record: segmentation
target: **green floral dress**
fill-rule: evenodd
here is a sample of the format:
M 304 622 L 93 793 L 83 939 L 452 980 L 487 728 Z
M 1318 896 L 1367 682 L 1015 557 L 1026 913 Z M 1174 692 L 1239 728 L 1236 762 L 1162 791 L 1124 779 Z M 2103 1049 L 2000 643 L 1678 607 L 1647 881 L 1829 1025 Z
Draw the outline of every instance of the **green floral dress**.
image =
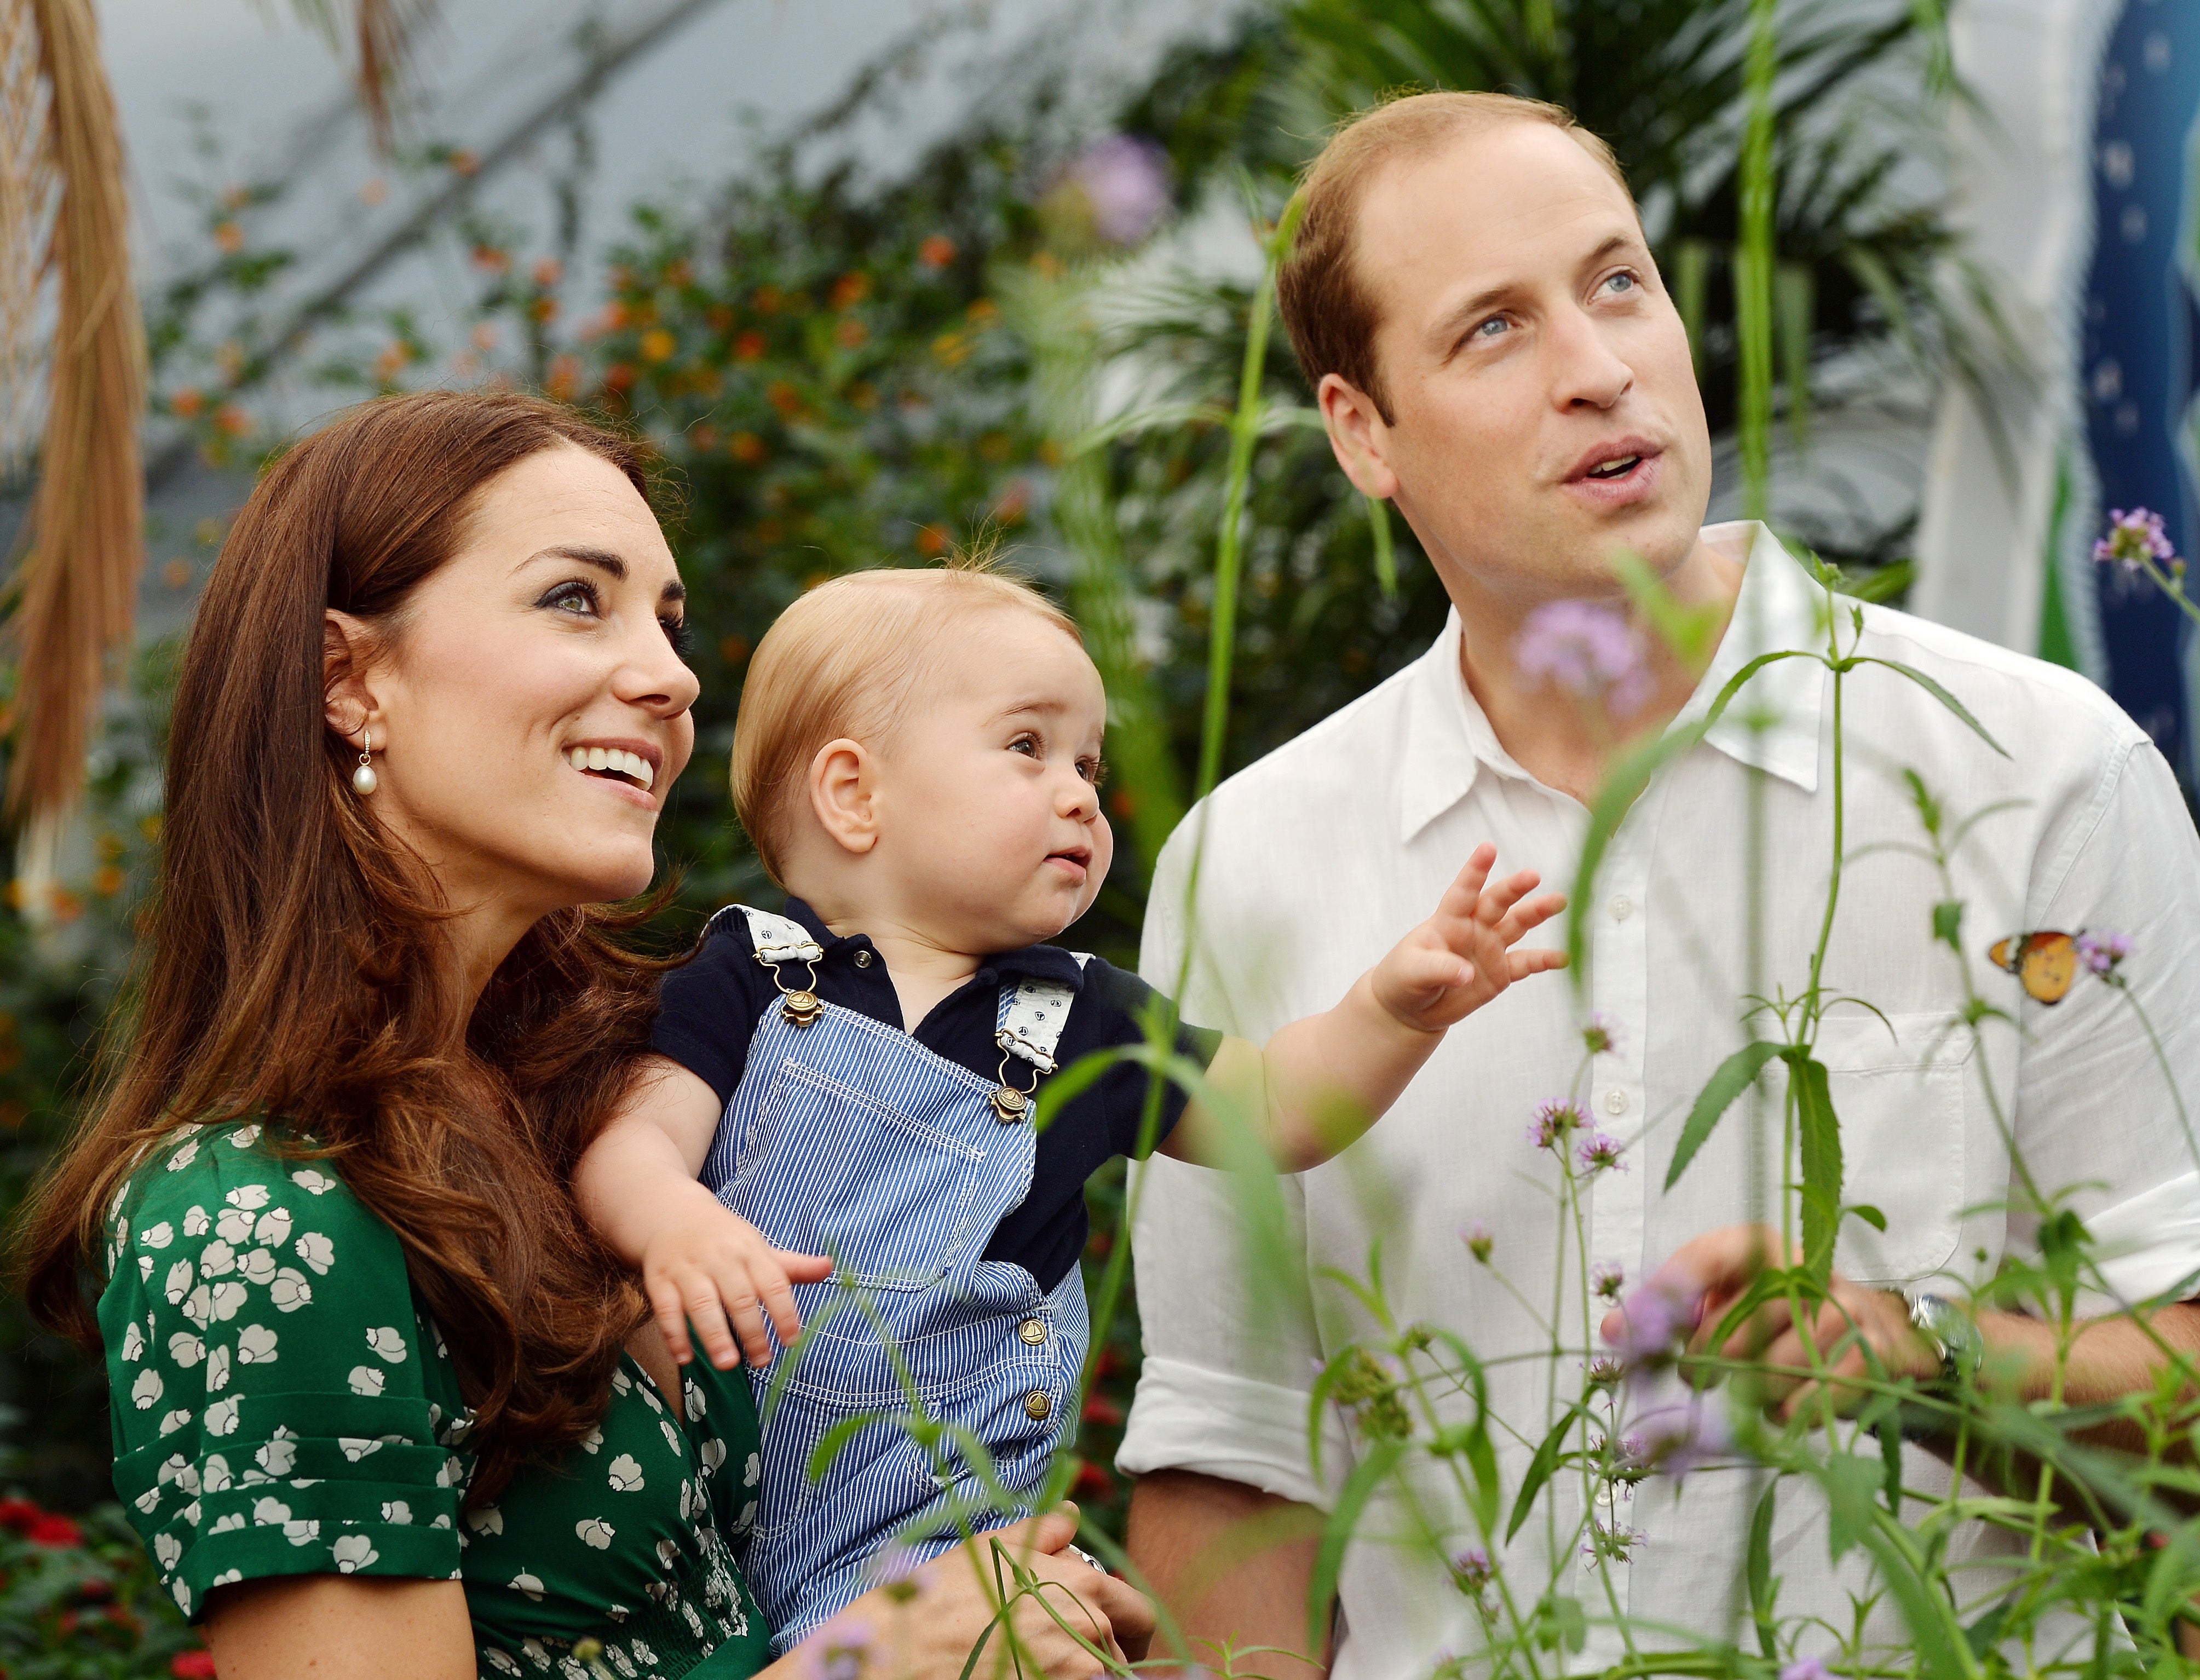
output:
M 623 1359 L 602 1425 L 555 1465 L 523 1467 L 496 1504 L 465 1509 L 471 1420 L 443 1340 L 412 1290 L 400 1243 L 327 1163 L 278 1157 L 255 1123 L 184 1128 L 126 1183 L 108 1217 L 108 1282 L 99 1305 L 113 1398 L 116 1489 L 179 1607 L 196 1618 L 212 1588 L 244 1579 L 325 1572 L 463 1581 L 483 1676 L 588 1676 L 571 1649 L 583 1637 L 601 1642 L 604 1665 L 619 1676 L 750 1676 L 768 1660 L 769 1632 L 727 1549 L 752 1519 L 758 1473 L 758 1426 L 746 1378 L 695 1365 L 683 1379 L 684 1422 L 634 1361 Z

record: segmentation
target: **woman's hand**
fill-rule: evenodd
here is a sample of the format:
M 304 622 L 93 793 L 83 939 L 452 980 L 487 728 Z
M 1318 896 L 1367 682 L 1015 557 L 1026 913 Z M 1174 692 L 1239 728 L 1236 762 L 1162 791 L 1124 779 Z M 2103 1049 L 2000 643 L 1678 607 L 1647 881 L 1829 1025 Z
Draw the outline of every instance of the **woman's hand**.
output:
M 1053 1512 L 974 1540 L 924 1565 L 904 1582 L 875 1589 L 818 1629 L 767 1672 L 811 1675 L 833 1651 L 862 1652 L 864 1671 L 898 1680 L 958 1680 L 979 1642 L 1005 1658 L 1010 1624 L 1027 1672 L 1058 1680 L 1086 1680 L 1113 1664 L 1144 1660 L 1155 1625 L 1154 1610 L 1145 1596 L 1115 1577 L 1097 1572 L 1067 1548 L 1077 1532 L 1076 1507 L 1066 1504 Z M 1015 1600 L 1005 1619 L 996 1606 L 1003 1595 Z M 1032 1578 L 1032 1591 L 1019 1589 L 1019 1574 Z M 992 1672 L 990 1654 L 980 1672 Z

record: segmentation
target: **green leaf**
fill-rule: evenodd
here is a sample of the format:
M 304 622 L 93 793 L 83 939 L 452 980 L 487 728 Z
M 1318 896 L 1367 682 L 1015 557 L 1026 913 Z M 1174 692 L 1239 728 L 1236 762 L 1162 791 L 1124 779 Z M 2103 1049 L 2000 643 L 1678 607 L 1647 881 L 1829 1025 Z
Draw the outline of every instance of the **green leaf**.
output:
M 1365 496 L 1371 528 L 1376 570 L 1383 596 L 1387 600 L 1396 598 L 1398 592 L 1398 580 L 1394 542 L 1390 523 L 1388 503 L 1382 499 Z
M 1536 1643 L 1545 1650 L 1578 1653 L 1585 1646 L 1588 1630 L 1585 1613 L 1578 1601 L 1553 1594 L 1543 1598 L 1536 1607 L 1534 1621 Z
M 1749 1532 L 1747 1556 L 1747 1580 L 1752 1613 L 1762 1653 L 1768 1660 L 1776 1660 L 1779 1656 L 1776 1607 L 1780 1581 L 1771 1574 L 1770 1540 L 1776 1512 L 1777 1478 L 1768 1482 L 1753 1513 Z
M 2003 1628 L 2010 1619 L 2015 1607 L 2014 1601 L 2005 1601 L 1979 1617 L 1963 1630 L 1964 1641 L 1975 1660 L 1983 1662 L 2000 1640 Z
M 1805 1264 L 1823 1284 L 1829 1275 L 1840 1220 L 1843 1163 L 1838 1119 L 1832 1106 L 1827 1068 L 1801 1049 L 1788 1051 L 1798 1104 Z
M 876 1412 L 860 1414 L 842 1419 L 828 1431 L 809 1456 L 805 1468 L 808 1479 L 814 1483 L 822 1482 L 825 1472 L 846 1443 L 864 1429 L 892 1416 L 890 1413 Z
M 1976 734 L 1999 755 L 2005 758 L 2010 756 L 1985 728 L 1953 694 L 1934 679 L 1913 667 L 1899 662 L 1873 656 L 1858 656 L 1849 663 L 1878 664 L 1899 672 L 1922 688 Z
M 1783 1046 L 1775 1040 L 1753 1041 L 1724 1060 L 1709 1079 L 1698 1097 L 1684 1124 L 1664 1185 L 1670 1191 L 1727 1109 L 1755 1080 L 1767 1062 L 1782 1052 Z
M 1308 1650 L 1319 1649 L 1336 1594 L 1343 1556 L 1359 1524 L 1364 1508 L 1378 1488 L 1395 1472 L 1406 1448 L 1403 1442 L 1384 1441 L 1374 1443 L 1349 1474 L 1325 1523 L 1308 1592 Z
M 1873 1429 L 1881 1453 L 1881 1493 L 1888 1512 L 1899 1521 L 1901 1515 L 1903 1475 L 1902 1440 L 1897 1408 L 1892 1408 Z
M 1836 1453 L 1829 1455 L 1820 1474 L 1828 1503 L 1828 1545 L 1830 1560 L 1836 1562 L 1872 1531 L 1875 1501 L 1882 1484 L 1882 1466 L 1853 1454 Z
M 1872 1203 L 1850 1204 L 1844 1212 L 1858 1218 L 1883 1234 L 1887 1230 L 1887 1221 L 1883 1211 Z
M 1944 900 L 1935 904 L 1932 913 L 1933 938 L 1960 953 L 1961 948 L 1961 928 L 1965 906 L 1961 900 Z
M 1530 1463 L 1509 1518 L 1505 1537 L 1509 1542 L 1524 1525 L 1530 1513 L 1536 1497 L 1556 1468 L 1559 1455 L 1581 1407 L 1577 1405 L 1568 1409 L 1537 1448 Z

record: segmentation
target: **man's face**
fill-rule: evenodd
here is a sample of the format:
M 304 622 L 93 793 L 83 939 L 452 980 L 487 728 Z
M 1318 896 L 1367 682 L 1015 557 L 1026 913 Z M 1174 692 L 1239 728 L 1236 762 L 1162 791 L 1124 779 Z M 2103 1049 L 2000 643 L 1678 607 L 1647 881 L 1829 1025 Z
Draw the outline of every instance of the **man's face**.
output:
M 1686 332 L 1654 267 L 1627 196 L 1575 141 L 1551 125 L 1523 120 L 1462 136 L 1441 150 L 1381 169 L 1362 197 L 1354 260 L 1379 315 L 1375 354 L 1393 418 L 1386 424 L 1365 397 L 1333 375 L 1325 380 L 1321 402 L 1342 461 L 1361 489 L 1393 497 L 1449 582 L 1462 580 L 1523 607 L 1550 597 L 1610 593 L 1612 554 L 1630 550 L 1666 576 L 1694 547 L 1708 497 L 1711 455 Z

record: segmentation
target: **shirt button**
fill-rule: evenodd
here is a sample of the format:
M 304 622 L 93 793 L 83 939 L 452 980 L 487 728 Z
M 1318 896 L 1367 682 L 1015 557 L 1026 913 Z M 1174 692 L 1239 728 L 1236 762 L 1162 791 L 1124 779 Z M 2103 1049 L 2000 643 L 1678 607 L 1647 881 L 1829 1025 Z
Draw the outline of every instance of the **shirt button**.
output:
M 1627 1110 L 1630 1100 L 1627 1092 L 1622 1088 L 1614 1087 L 1608 1090 L 1605 1095 L 1604 1106 L 1607 1113 L 1615 1117 L 1624 1115 Z
M 1028 1417 L 1036 1421 L 1043 1421 L 1050 1416 L 1052 1410 L 1052 1398 L 1044 1390 L 1034 1390 L 1028 1394 L 1024 1403 L 1024 1408 Z
M 872 952 L 868 950 L 859 950 L 855 955 L 853 959 L 856 966 L 860 969 L 867 969 L 871 966 L 873 959 Z
M 1616 922 L 1625 922 L 1630 916 L 1634 908 L 1631 899 L 1624 894 L 1613 896 L 1610 902 L 1609 910 L 1612 918 Z
M 1046 1331 L 1043 1321 L 1034 1318 L 1024 1320 L 1019 1327 L 1018 1334 L 1021 1341 L 1027 1345 L 1034 1347 L 1041 1345 L 1046 1340 Z

